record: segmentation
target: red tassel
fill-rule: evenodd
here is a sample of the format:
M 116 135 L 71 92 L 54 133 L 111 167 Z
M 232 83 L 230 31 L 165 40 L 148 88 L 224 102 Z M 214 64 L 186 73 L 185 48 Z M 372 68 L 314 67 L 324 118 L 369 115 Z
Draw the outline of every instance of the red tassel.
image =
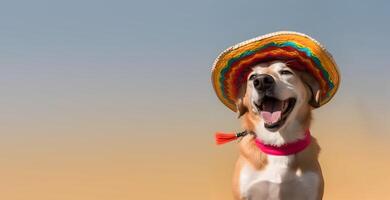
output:
M 238 138 L 236 133 L 225 133 L 217 132 L 215 135 L 216 144 L 219 145 L 224 144 L 231 141 L 236 140 Z

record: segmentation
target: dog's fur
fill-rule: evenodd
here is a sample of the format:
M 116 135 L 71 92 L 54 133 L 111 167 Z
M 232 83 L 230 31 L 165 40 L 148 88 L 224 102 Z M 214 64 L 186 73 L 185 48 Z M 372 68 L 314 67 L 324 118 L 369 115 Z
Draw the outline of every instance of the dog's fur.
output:
M 268 155 L 260 151 L 255 143 L 256 136 L 266 144 L 279 146 L 296 141 L 304 137 L 305 130 L 310 127 L 311 115 L 311 110 L 318 106 L 319 96 L 319 87 L 317 82 L 307 73 L 290 69 L 288 61 L 273 61 L 254 65 L 246 83 L 243 87 L 240 98 L 237 101 L 237 110 L 243 127 L 246 131 L 254 133 L 246 135 L 239 143 L 240 156 L 236 164 L 233 181 L 233 191 L 235 199 L 240 200 L 286 199 L 291 200 L 315 200 L 322 199 L 323 191 L 323 180 L 320 166 L 318 160 L 318 156 L 320 149 L 316 140 L 312 136 L 310 145 L 302 151 L 296 154 L 285 156 L 276 156 Z M 270 130 L 264 127 L 264 121 L 259 114 L 259 111 L 254 104 L 260 97 L 249 77 L 253 74 L 264 74 L 271 75 L 275 81 L 274 93 L 275 97 L 281 100 L 289 98 L 295 98 L 296 102 L 294 107 L 286 119 L 283 125 L 276 130 Z M 284 70 L 292 72 L 287 74 L 280 73 Z

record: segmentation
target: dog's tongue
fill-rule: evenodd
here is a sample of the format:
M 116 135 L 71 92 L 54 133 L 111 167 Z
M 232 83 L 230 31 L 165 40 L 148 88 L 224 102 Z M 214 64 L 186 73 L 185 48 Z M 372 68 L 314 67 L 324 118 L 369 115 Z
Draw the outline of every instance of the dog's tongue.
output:
M 282 102 L 283 101 L 273 100 L 268 100 L 263 103 L 262 111 L 260 113 L 266 124 L 273 124 L 277 122 L 281 118 Z

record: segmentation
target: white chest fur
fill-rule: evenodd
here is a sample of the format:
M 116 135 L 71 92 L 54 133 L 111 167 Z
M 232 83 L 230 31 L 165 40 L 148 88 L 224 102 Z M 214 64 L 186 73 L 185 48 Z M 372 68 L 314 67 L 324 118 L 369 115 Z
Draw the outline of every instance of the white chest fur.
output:
M 292 170 L 290 166 L 294 161 L 295 157 L 294 155 L 286 156 L 276 156 L 268 155 L 267 166 L 261 170 L 256 170 L 248 163 L 243 166 L 240 173 L 240 188 L 241 196 L 245 199 L 257 200 L 258 199 L 316 199 L 318 193 L 319 175 L 313 172 L 307 172 L 302 174 L 300 170 Z

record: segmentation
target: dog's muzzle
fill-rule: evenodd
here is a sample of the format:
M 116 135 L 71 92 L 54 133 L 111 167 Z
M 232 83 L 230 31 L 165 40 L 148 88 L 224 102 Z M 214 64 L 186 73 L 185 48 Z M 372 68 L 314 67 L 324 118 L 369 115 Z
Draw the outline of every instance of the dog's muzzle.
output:
M 274 92 L 276 83 L 274 78 L 270 75 L 264 74 L 259 74 L 254 77 L 253 81 L 253 85 L 258 94 L 258 99 L 254 100 L 254 104 L 258 112 L 264 120 L 264 124 L 265 128 L 270 129 L 268 130 L 274 131 L 278 129 L 283 125 L 290 113 L 293 109 L 295 105 L 296 99 L 294 98 L 283 99 L 279 99 L 275 96 Z

